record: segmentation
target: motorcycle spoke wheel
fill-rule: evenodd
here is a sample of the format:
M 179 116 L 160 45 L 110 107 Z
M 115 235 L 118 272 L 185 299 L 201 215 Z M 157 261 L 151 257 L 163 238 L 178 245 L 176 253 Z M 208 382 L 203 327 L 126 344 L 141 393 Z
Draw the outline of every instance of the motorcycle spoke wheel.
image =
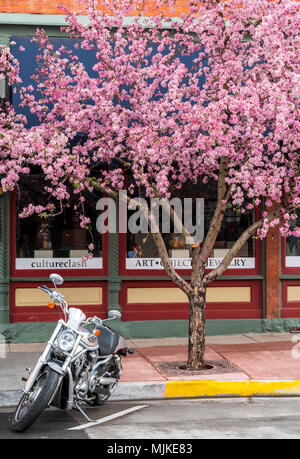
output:
M 29 394 L 23 394 L 14 414 L 12 421 L 13 430 L 20 432 L 25 430 L 32 425 L 48 405 L 53 395 L 59 381 L 59 375 L 48 367 L 45 370 L 41 372 L 34 384 Z
M 17 422 L 25 416 L 26 416 L 26 414 L 31 408 L 34 402 L 35 402 L 41 391 L 45 380 L 45 374 L 41 374 L 38 378 L 32 389 L 32 391 L 28 394 L 24 394 L 22 397 L 15 413 L 15 419 Z

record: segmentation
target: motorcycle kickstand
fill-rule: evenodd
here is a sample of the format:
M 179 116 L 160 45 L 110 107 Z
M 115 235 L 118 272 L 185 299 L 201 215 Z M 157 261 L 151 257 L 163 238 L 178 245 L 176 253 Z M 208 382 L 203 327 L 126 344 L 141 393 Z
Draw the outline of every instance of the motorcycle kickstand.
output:
M 93 422 L 93 420 L 89 418 L 85 412 L 83 410 L 78 404 L 74 404 L 74 405 L 73 409 L 80 412 L 89 422 Z

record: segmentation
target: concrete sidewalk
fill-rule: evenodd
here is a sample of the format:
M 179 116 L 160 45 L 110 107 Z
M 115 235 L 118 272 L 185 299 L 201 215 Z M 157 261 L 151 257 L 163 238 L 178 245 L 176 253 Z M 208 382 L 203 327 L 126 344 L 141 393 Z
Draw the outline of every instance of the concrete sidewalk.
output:
M 128 347 L 135 348 L 135 353 L 122 359 L 123 371 L 121 381 L 111 400 L 136 400 L 178 397 L 281 396 L 300 396 L 300 351 L 293 335 L 286 333 L 265 333 L 261 334 L 227 335 L 206 337 L 206 362 L 211 365 L 210 369 L 196 373 L 187 372 L 180 369 L 187 359 L 187 338 L 146 339 L 148 340 L 137 339 L 127 340 Z M 43 343 L 28 343 L 24 344 L 6 344 L 6 358 L 0 359 L 0 407 L 15 405 L 19 399 L 25 383 L 20 380 L 25 373 L 24 367 L 33 368 L 44 347 Z

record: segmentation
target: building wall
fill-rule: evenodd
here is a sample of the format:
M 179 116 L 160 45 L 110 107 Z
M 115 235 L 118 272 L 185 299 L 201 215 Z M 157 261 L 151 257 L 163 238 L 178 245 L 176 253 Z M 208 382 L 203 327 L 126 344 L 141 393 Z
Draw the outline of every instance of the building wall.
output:
M 34 14 L 64 14 L 61 10 L 57 8 L 58 2 L 62 4 L 73 12 L 78 12 L 82 10 L 82 2 L 79 0 L 63 0 L 59 2 L 56 0 L 0 0 L 0 13 L 11 13 Z M 172 16 L 178 16 L 184 12 L 188 12 L 188 5 L 190 3 L 186 0 L 177 0 L 174 11 L 164 9 L 164 12 Z M 149 9 L 149 14 L 155 14 L 156 10 L 156 5 L 155 1 L 147 1 L 146 4 Z M 98 10 L 106 11 L 101 5 L 99 0 Z
M 278 227 L 270 228 L 268 236 L 266 240 L 266 244 L 265 248 L 266 252 L 265 262 L 266 296 L 266 317 L 271 319 L 274 318 L 279 318 L 281 313 L 280 308 L 281 303 L 280 292 L 280 283 L 279 279 L 280 275 L 280 254 L 281 248 L 280 239 L 280 235 Z

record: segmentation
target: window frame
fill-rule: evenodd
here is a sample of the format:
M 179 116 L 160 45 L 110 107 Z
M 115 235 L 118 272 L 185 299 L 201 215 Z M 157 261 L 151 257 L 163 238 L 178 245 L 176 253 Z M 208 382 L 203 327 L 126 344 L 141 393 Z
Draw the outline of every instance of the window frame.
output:
M 29 278 L 44 277 L 48 277 L 53 272 L 54 268 L 44 269 L 16 269 L 16 264 L 16 192 L 12 192 L 10 202 L 10 272 L 12 277 L 18 278 L 31 277 Z M 108 255 L 109 249 L 108 247 L 109 239 L 108 233 L 106 233 L 102 235 L 102 268 L 96 269 L 65 269 L 55 268 L 55 273 L 56 272 L 60 274 L 64 277 L 78 277 L 107 276 L 108 274 Z
M 296 267 L 288 267 L 286 264 L 286 256 L 287 258 L 286 252 L 286 248 L 287 238 L 283 236 L 281 236 L 281 270 L 282 274 L 300 275 L 300 264 Z
M 126 266 L 127 251 L 126 242 L 126 234 L 122 233 L 119 233 L 119 275 L 129 277 L 127 276 L 134 277 L 145 276 L 150 277 L 159 276 L 168 277 L 168 276 L 164 269 L 127 269 Z M 226 270 L 223 274 L 223 276 L 242 276 L 261 275 L 261 242 L 259 239 L 255 239 L 255 267 L 253 268 L 236 269 L 232 268 Z M 191 269 L 179 269 L 175 271 L 182 277 L 191 275 Z M 255 221 L 259 220 L 261 216 L 261 209 L 257 208 L 255 210 Z M 212 271 L 212 269 L 206 269 L 207 273 Z

